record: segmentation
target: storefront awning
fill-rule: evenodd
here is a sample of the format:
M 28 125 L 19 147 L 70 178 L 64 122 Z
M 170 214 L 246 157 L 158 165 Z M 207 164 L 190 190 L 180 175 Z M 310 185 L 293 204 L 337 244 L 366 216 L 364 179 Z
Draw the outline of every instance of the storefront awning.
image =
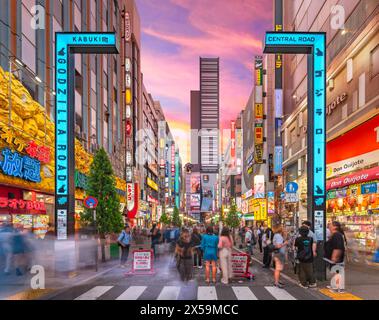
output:
M 371 169 L 359 171 L 359 172 L 327 181 L 327 190 L 342 188 L 350 185 L 367 182 L 375 180 L 379 180 L 379 167 L 376 167 Z

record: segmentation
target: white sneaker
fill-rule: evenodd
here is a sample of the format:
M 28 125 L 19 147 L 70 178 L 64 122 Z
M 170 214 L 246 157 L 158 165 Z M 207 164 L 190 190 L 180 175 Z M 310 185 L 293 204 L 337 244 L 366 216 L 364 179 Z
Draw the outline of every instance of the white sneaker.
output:
M 202 269 L 204 267 L 202 266 L 198 266 L 198 269 Z

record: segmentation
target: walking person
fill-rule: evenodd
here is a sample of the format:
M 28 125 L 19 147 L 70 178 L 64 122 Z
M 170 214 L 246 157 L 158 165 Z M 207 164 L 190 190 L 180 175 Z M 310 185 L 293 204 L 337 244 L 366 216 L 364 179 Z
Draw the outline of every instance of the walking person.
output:
M 274 234 L 271 228 L 267 227 L 266 227 L 263 234 L 262 238 L 263 256 L 263 268 L 268 268 L 269 270 L 272 259 L 272 242 Z
M 118 243 L 121 248 L 121 268 L 125 268 L 129 253 L 129 251 L 132 239 L 131 231 L 129 226 L 127 224 L 124 229 L 121 233 L 118 238 Z
M 151 230 L 150 229 L 151 243 L 151 247 L 153 251 L 154 254 L 154 258 L 158 257 L 157 256 L 157 250 L 156 246 L 159 244 L 161 236 L 161 233 L 159 229 L 156 224 L 153 224 L 153 226 Z
M 202 238 L 201 244 L 201 248 L 203 252 L 203 261 L 205 261 L 205 280 L 209 285 L 210 281 L 210 274 L 212 270 L 212 276 L 213 283 L 216 283 L 217 265 L 217 259 L 218 261 L 217 253 L 219 238 L 218 236 L 214 234 L 213 226 L 209 226 L 206 230 L 206 234 Z
M 340 223 L 334 220 L 329 226 L 330 234 L 330 238 L 325 244 L 325 258 L 330 261 L 331 266 L 342 263 L 344 261 L 345 253 L 345 242 Z
M 296 257 L 299 262 L 299 281 L 300 281 L 299 285 L 304 288 L 314 288 L 317 286 L 314 274 L 313 268 L 314 254 L 313 243 L 314 239 L 309 235 L 309 230 L 306 226 L 302 226 L 299 230 L 299 237 L 296 238 L 295 243 L 296 253 Z
M 260 252 L 261 253 L 263 252 L 262 241 L 264 230 L 262 225 L 260 225 L 257 230 L 258 243 Z
M 193 266 L 199 268 L 199 269 L 202 268 L 202 252 L 200 247 L 201 245 L 201 240 L 202 238 L 197 227 L 194 227 L 192 233 L 191 238 L 191 242 L 193 246 L 194 250 L 194 261 Z
M 284 240 L 284 236 L 283 227 L 280 225 L 275 227 L 274 231 L 273 244 L 275 249 L 274 250 L 273 257 L 275 265 L 274 278 L 274 286 L 279 288 L 283 288 L 284 284 L 280 281 L 280 274 L 284 267 L 286 253 L 286 249 L 288 242 Z
M 192 273 L 193 263 L 192 265 L 193 257 L 193 245 L 191 242 L 191 236 L 189 230 L 185 229 L 186 230 L 182 230 L 180 237 L 176 244 L 175 252 L 177 261 L 177 267 L 182 281 L 187 282 L 192 279 Z
M 232 271 L 232 256 L 233 240 L 228 227 L 224 227 L 222 230 L 218 245 L 219 251 L 220 262 L 222 273 L 222 277 L 221 282 L 224 284 L 228 284 L 232 277 L 233 276 Z
M 253 254 L 253 248 L 256 244 L 256 239 L 254 233 L 251 228 L 247 227 L 246 226 L 245 240 L 247 251 L 248 254 L 252 256 Z

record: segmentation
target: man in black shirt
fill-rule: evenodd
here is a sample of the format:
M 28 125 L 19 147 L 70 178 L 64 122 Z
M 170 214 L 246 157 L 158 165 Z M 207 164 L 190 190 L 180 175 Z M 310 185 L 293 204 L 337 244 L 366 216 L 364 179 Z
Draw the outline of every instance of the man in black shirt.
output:
M 330 238 L 325 244 L 325 258 L 336 264 L 342 263 L 344 261 L 345 249 L 345 243 L 344 238 L 342 232 L 341 224 L 337 221 L 333 221 L 329 226 L 329 229 L 331 234 Z

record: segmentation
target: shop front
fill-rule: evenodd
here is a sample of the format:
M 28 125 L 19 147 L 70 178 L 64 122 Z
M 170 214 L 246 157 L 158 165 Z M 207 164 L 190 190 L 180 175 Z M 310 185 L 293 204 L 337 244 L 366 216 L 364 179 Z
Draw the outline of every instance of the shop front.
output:
M 252 198 L 247 199 L 248 207 L 247 212 L 248 213 L 244 215 L 244 220 L 246 221 L 246 225 L 249 226 L 255 226 L 264 224 L 268 224 L 268 214 L 267 199 L 257 199 L 253 197 L 250 197 Z
M 350 261 L 366 265 L 371 264 L 375 265 L 373 258 L 379 247 L 379 114 L 327 144 L 327 154 L 327 218 L 328 222 L 335 220 L 339 221 L 344 226 L 348 244 Z
M 17 188 L 0 186 L 0 225 L 7 224 L 13 224 L 14 228 L 19 228 L 33 232 L 36 237 L 43 239 L 48 230 L 49 224 L 54 218 L 54 196 Z

